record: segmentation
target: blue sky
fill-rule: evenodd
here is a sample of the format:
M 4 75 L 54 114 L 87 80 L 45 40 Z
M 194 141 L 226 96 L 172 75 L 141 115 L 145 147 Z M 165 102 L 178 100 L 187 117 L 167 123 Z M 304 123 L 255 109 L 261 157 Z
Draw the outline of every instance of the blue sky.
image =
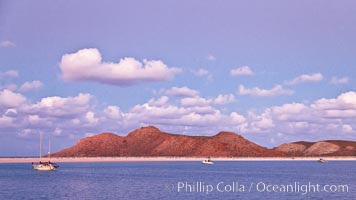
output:
M 39 131 L 44 132 L 46 139 L 51 139 L 53 151 L 71 146 L 80 138 L 105 131 L 109 131 L 124 135 L 136 128 L 150 124 L 157 126 L 163 131 L 193 135 L 213 135 L 222 130 L 234 131 L 259 144 L 270 147 L 286 142 L 302 140 L 311 141 L 329 139 L 356 140 L 356 92 L 354 76 L 356 72 L 356 5 L 354 1 L 181 1 L 55 1 L 0 1 L 0 156 L 37 155 Z

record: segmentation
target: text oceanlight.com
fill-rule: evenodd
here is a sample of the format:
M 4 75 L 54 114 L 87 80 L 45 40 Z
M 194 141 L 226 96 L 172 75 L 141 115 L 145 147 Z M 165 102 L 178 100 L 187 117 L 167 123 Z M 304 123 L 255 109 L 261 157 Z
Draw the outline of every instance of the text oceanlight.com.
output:
M 204 193 L 208 194 L 213 192 L 230 193 L 258 192 L 263 193 L 298 193 L 302 194 L 323 192 L 330 193 L 345 193 L 349 192 L 349 186 L 346 184 L 322 184 L 310 182 L 302 183 L 297 181 L 290 183 L 286 184 L 276 183 L 262 182 L 264 181 L 256 182 L 252 182 L 248 184 L 244 184 L 237 182 L 218 182 L 213 184 L 197 181 L 199 182 L 178 182 L 175 187 L 172 183 L 171 189 L 176 191 L 180 193 Z

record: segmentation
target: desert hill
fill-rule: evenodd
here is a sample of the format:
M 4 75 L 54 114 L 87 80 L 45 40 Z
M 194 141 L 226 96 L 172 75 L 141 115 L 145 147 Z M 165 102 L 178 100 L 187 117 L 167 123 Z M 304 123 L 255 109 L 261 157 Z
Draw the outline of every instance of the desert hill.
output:
M 356 142 L 354 141 L 332 140 L 325 140 L 327 141 L 311 142 L 305 142 L 303 141 L 284 144 L 281 145 L 275 148 L 274 149 L 274 150 L 283 152 L 287 154 L 289 156 L 356 156 Z
M 190 136 L 163 132 L 153 126 L 148 126 L 137 129 L 131 132 L 126 136 L 120 136 L 113 133 L 103 133 L 93 136 L 84 138 L 80 140 L 73 146 L 53 154 L 52 157 L 139 157 L 143 156 L 148 157 L 168 156 L 191 157 L 204 157 L 208 156 L 219 157 L 283 157 L 288 156 L 292 157 L 301 156 L 356 156 L 356 141 L 330 140 L 315 142 L 308 142 L 302 141 L 283 144 L 272 149 L 268 149 L 252 142 L 244 138 L 240 135 L 232 132 L 221 132 L 213 136 Z
M 111 133 L 103 133 L 90 137 L 79 140 L 74 146 L 52 154 L 53 157 L 79 157 L 124 156 L 173 156 L 190 157 L 199 156 L 230 157 L 270 157 L 285 156 L 285 152 L 272 150 L 258 145 L 245 139 L 241 136 L 235 133 L 229 132 L 221 132 L 213 136 L 190 136 L 161 132 L 158 128 L 151 126 L 143 127 L 133 131 L 124 137 Z

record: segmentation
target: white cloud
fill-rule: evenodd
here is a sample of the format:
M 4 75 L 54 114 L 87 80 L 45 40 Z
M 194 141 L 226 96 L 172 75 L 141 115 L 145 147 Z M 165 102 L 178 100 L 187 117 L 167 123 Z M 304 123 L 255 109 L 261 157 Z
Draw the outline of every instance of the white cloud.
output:
M 242 115 L 241 115 L 236 112 L 232 112 L 230 115 L 231 118 L 233 123 L 236 124 L 241 124 L 245 122 L 246 122 L 246 118 Z
M 234 69 L 233 68 L 230 72 L 230 75 L 235 76 L 249 76 L 254 75 L 254 72 L 249 68 L 251 67 L 245 66 L 241 67 L 238 68 Z
M 280 85 L 277 85 L 270 89 L 261 89 L 257 87 L 251 88 L 252 89 L 246 88 L 242 85 L 240 85 L 239 88 L 239 94 L 242 95 L 248 95 L 262 97 L 271 97 L 281 95 L 290 95 L 294 94 L 294 91 L 285 89 Z
M 275 125 L 272 119 L 262 117 L 262 118 L 254 122 L 253 122 L 255 127 L 256 127 L 261 130 L 261 129 L 264 130 L 268 129 L 268 130 L 272 129 Z
M 313 105 L 312 103 L 312 107 L 321 110 L 333 110 L 337 109 L 346 110 L 356 110 L 356 92 L 351 91 L 349 92 L 343 93 L 338 96 L 337 98 L 333 98 L 329 99 L 324 98 L 317 100 Z
M 332 137 L 338 139 L 355 138 L 351 135 L 356 131 L 352 124 L 356 124 L 356 97 L 355 99 L 356 92 L 350 92 L 340 94 L 337 98 L 325 99 L 325 98 L 317 100 L 310 104 L 296 103 L 291 103 L 280 106 L 274 106 L 264 109 L 264 111 L 260 113 L 250 111 L 246 119 L 247 126 L 243 129 L 245 133 L 264 133 L 272 135 L 275 133 L 282 133 L 283 137 L 289 142 L 293 137 L 296 140 L 305 140 L 310 138 L 317 137 L 313 140 L 320 140 Z
M 164 107 L 155 105 L 148 103 L 137 105 L 127 113 L 125 114 L 126 118 L 126 121 L 141 122 L 147 124 L 154 124 L 163 125 L 169 127 L 176 126 L 180 126 L 187 127 L 185 126 L 198 127 L 217 127 L 221 125 L 220 123 L 225 124 L 227 120 L 221 120 L 228 117 L 221 114 L 219 110 L 207 105 L 204 98 L 185 98 L 183 101 L 184 106 L 178 106 L 168 103 Z M 204 105 L 203 105 L 198 101 L 202 101 Z
M 217 59 L 215 56 L 210 54 L 210 55 L 207 56 L 207 60 L 214 61 Z
M 199 92 L 185 86 L 183 87 L 173 87 L 169 89 L 164 91 L 164 94 L 170 96 L 187 97 L 194 97 L 199 95 Z
M 288 103 L 290 104 L 285 104 L 281 106 L 276 106 L 271 108 L 273 112 L 274 113 L 275 113 L 277 119 L 282 121 L 293 120 L 301 120 L 300 116 L 302 116 L 301 114 L 304 112 L 306 112 L 308 108 L 304 104 L 300 103 Z M 307 118 L 303 117 L 304 120 Z M 295 118 L 298 117 L 300 118 Z
M 46 118 L 43 118 L 36 114 L 31 114 L 27 116 L 26 120 L 29 125 L 33 127 L 37 127 L 51 124 L 51 123 L 49 120 L 48 122 Z
M 180 99 L 180 105 L 184 107 L 204 107 L 215 104 L 220 105 L 232 103 L 236 101 L 235 96 L 232 94 L 220 94 L 215 98 L 205 98 L 198 96 L 199 92 L 198 91 L 183 87 L 184 88 L 176 88 L 174 87 L 169 90 L 165 91 L 166 95 L 182 97 L 184 97 Z M 152 101 L 158 101 L 154 99 L 152 99 L 148 102 L 150 105 Z M 166 106 L 168 102 L 168 97 L 164 102 Z M 162 98 L 166 96 L 161 97 Z
M 339 78 L 335 76 L 333 76 L 330 82 L 332 84 L 336 85 L 341 84 L 345 84 L 349 82 L 349 78 L 347 77 L 343 77 Z
M 18 112 L 17 113 L 17 109 L 11 108 L 10 109 L 6 109 L 5 113 L 4 111 L 4 116 L 15 117 L 16 117 Z
M 19 89 L 19 91 L 24 92 L 35 89 L 38 89 L 42 87 L 43 85 L 41 81 L 35 80 L 31 82 L 26 82 L 22 85 L 21 86 Z
M 108 118 L 113 119 L 121 119 L 123 116 L 123 114 L 118 106 L 109 106 L 105 108 L 104 112 Z
M 213 102 L 215 103 L 213 104 L 220 104 L 220 105 L 232 103 L 236 101 L 235 98 L 236 97 L 232 94 L 228 94 L 224 95 L 220 94 L 221 95 L 217 95 L 219 96 L 215 98 Z
M 60 66 L 62 73 L 62 78 L 67 81 L 92 81 L 109 84 L 124 86 L 135 84 L 142 82 L 159 81 L 168 81 L 173 79 L 175 74 L 181 72 L 181 69 L 173 67 L 169 67 L 160 60 L 144 60 L 141 62 L 133 58 L 129 57 L 121 59 L 118 63 L 112 63 L 102 62 L 102 58 L 100 52 L 94 48 L 89 49 L 83 49 L 71 54 L 66 54 L 61 58 Z
M 0 72 L 0 79 L 7 78 L 15 78 L 19 76 L 19 75 L 18 71 L 14 70 L 10 70 L 5 72 Z
M 164 107 L 168 105 L 169 97 L 165 96 L 163 96 L 157 99 L 155 99 L 153 98 L 148 101 L 148 105 L 153 106 L 157 106 Z
M 7 108 L 15 108 L 20 106 L 24 104 L 26 100 L 26 97 L 18 93 L 16 93 L 7 89 L 3 89 L 5 90 L 0 91 L 0 108 L 4 107 Z
M 316 73 L 312 74 L 304 74 L 297 77 L 292 80 L 288 81 L 285 82 L 286 85 L 294 85 L 302 83 L 306 83 L 319 82 L 323 80 L 323 75 L 320 73 Z
M 350 133 L 353 132 L 353 128 L 348 124 L 344 124 L 343 126 L 342 124 L 342 131 L 346 133 Z
M 323 98 L 316 101 L 310 106 L 313 108 L 321 112 L 325 117 L 332 118 L 349 118 L 356 117 L 356 92 L 345 92 L 347 93 L 343 93 L 336 98 L 332 99 L 329 99 Z
M 193 72 L 195 75 L 200 76 L 208 75 L 209 73 L 209 71 L 205 69 L 201 68 L 197 69 L 199 70 L 193 71 Z
M 8 41 L 1 41 L 0 44 L 1 47 L 15 47 L 16 45 L 14 42 L 10 41 L 6 40 Z
M 30 105 L 26 107 L 26 112 L 31 113 L 41 113 L 39 114 L 45 116 L 60 117 L 66 117 L 74 116 L 85 113 L 90 107 L 90 102 L 93 98 L 93 96 L 89 94 L 84 94 L 80 93 L 80 94 L 74 97 L 65 97 L 67 98 L 56 96 L 48 97 L 41 99 L 38 103 Z
M 198 106 L 202 107 L 203 106 L 208 106 L 211 102 L 211 100 L 210 99 L 206 99 L 201 97 L 189 97 L 181 99 L 181 102 L 180 102 L 183 107 L 187 107 Z
M 93 126 L 97 125 L 97 124 L 99 121 L 100 120 L 96 117 L 94 112 L 90 111 L 89 111 L 85 114 L 85 118 L 89 124 L 89 125 Z

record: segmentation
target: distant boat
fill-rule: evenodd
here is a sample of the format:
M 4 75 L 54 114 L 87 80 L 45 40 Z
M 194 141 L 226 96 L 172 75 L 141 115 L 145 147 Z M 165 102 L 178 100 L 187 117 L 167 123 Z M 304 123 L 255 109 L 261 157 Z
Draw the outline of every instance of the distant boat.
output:
M 318 162 L 323 163 L 327 162 L 325 159 L 321 158 L 318 160 Z
M 32 163 L 33 168 L 38 171 L 52 171 L 56 170 L 59 166 L 56 164 L 51 162 L 50 159 L 50 142 L 49 140 L 48 150 L 49 148 L 48 155 L 49 157 L 48 162 L 43 162 L 41 161 L 42 157 L 42 133 L 40 133 L 40 159 L 39 163 Z
M 211 157 L 208 157 L 208 159 L 203 160 L 202 163 L 203 164 L 211 165 L 215 163 L 209 158 Z

